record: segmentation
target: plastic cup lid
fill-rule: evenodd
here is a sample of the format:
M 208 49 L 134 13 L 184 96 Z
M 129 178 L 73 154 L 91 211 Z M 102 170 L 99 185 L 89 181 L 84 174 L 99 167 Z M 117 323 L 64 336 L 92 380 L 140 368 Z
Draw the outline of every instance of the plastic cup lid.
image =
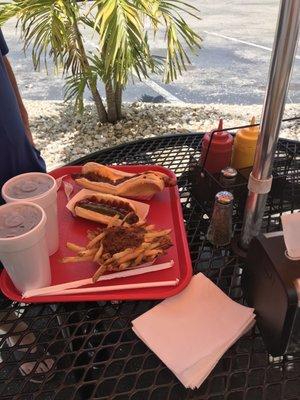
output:
M 52 177 L 47 174 L 43 173 L 28 173 L 19 175 L 7 181 L 3 187 L 3 194 L 8 197 L 12 199 L 30 199 L 35 197 L 40 196 L 48 192 L 55 185 L 55 181 Z
M 14 203 L 11 203 L 0 207 L 0 239 L 7 239 L 21 236 L 29 232 L 37 226 L 42 221 L 43 217 L 43 213 L 42 209 L 38 206 L 31 203 L 18 202 Z

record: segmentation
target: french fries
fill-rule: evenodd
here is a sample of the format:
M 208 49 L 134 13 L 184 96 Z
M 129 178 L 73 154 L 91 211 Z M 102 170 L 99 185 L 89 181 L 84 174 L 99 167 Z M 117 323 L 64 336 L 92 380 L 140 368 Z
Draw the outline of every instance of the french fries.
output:
M 102 257 L 103 251 L 103 244 L 100 244 L 100 246 L 98 250 L 97 250 L 93 261 L 98 262 L 98 260 L 100 260 L 101 255 Z
M 97 251 L 97 249 L 93 248 L 91 249 L 87 249 L 87 250 L 85 249 L 79 252 L 78 255 L 81 256 L 91 256 L 95 255 L 95 254 Z
M 97 243 L 101 241 L 102 238 L 103 240 L 104 234 L 103 232 L 93 238 L 87 245 L 87 249 L 92 249 Z
M 62 260 L 63 263 L 80 262 L 92 261 L 93 260 L 93 256 L 72 256 L 68 257 L 64 257 Z
M 89 241 L 85 247 L 79 246 L 73 243 L 67 243 L 68 248 L 77 254 L 72 257 L 63 257 L 62 263 L 75 262 L 92 261 L 100 265 L 92 279 L 95 283 L 105 272 L 120 271 L 140 265 L 147 262 L 151 262 L 161 255 L 165 254 L 168 248 L 172 246 L 171 237 L 171 229 L 155 230 L 155 225 L 147 225 L 141 222 L 128 226 L 118 226 L 108 227 L 99 232 L 94 233 L 88 232 Z
M 92 279 L 94 283 L 95 282 L 99 279 L 99 278 L 102 274 L 103 275 L 106 270 L 106 266 L 102 265 L 96 272 L 93 277 Z
M 72 251 L 77 252 L 84 251 L 85 249 L 85 248 L 76 244 L 69 242 L 68 242 L 66 246 L 66 247 Z

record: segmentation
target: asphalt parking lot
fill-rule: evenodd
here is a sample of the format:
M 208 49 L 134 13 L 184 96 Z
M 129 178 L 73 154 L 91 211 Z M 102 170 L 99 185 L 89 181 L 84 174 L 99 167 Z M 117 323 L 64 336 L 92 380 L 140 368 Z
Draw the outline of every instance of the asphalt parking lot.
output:
M 242 0 L 190 0 L 191 3 L 200 9 L 202 20 L 188 20 L 193 26 L 203 39 L 202 49 L 191 55 L 192 64 L 184 74 L 174 83 L 167 85 L 162 83 L 161 77 L 152 76 L 150 80 L 142 83 L 138 82 L 128 85 L 124 97 L 126 101 L 135 101 L 143 98 L 150 101 L 159 95 L 171 102 L 196 103 L 253 104 L 261 104 L 263 101 L 273 40 L 274 36 L 279 5 L 279 0 L 254 0 L 250 1 Z M 63 80 L 51 73 L 47 74 L 43 71 L 34 73 L 29 53 L 25 58 L 22 48 L 22 43 L 18 38 L 15 29 L 15 21 L 11 21 L 2 28 L 10 48 L 10 57 L 18 79 L 24 98 L 35 100 L 57 100 L 63 98 Z M 300 103 L 300 50 L 298 46 L 297 55 L 288 95 L 287 102 Z M 155 40 L 151 42 L 154 54 L 165 55 L 165 45 L 163 31 Z M 89 45 L 93 46 L 93 39 L 87 32 L 86 39 Z

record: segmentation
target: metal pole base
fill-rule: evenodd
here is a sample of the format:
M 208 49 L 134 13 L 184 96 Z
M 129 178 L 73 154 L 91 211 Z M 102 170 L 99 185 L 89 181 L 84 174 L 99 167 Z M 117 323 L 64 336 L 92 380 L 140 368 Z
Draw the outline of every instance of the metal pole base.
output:
M 234 253 L 236 255 L 241 258 L 245 259 L 247 256 L 247 252 L 243 247 L 242 249 L 241 242 L 241 238 L 239 235 L 234 237 L 231 243 L 232 250 Z
M 251 192 L 249 192 L 246 204 L 243 225 L 243 230 L 240 241 L 240 244 L 243 249 L 247 249 L 248 248 L 253 237 L 257 236 L 261 229 L 264 213 L 266 203 L 268 194 L 258 194 Z

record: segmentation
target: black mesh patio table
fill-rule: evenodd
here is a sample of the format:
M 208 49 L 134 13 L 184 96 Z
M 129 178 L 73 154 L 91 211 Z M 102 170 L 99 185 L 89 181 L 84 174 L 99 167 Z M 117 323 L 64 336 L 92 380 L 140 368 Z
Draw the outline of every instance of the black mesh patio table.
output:
M 6 334 L 0 334 L 1 355 L 3 360 L 0 366 L 0 399 L 47 400 L 100 399 L 123 400 L 183 400 L 187 399 L 216 400 L 255 400 L 300 399 L 300 354 L 287 355 L 273 360 L 268 354 L 258 330 L 254 328 L 227 351 L 207 379 L 198 390 L 187 390 L 155 355 L 136 337 L 131 328 L 131 321 L 158 303 L 153 301 L 76 303 L 31 305 L 17 304 L 7 305 L 4 298 L 0 306 L 6 310 L 6 320 L 11 319 L 13 310 L 28 324 L 28 330 L 21 333 L 20 339 L 30 331 L 34 332 L 38 341 L 55 362 L 52 372 L 44 376 L 41 384 L 30 381 L 31 376 L 24 377 L 18 372 L 22 361 L 16 362 L 12 350 L 5 345 Z M 228 247 L 215 249 L 206 241 L 205 236 L 209 222 L 209 213 L 193 196 L 188 172 L 191 157 L 198 159 L 202 134 L 179 134 L 129 143 L 94 153 L 73 163 L 77 165 L 90 161 L 108 164 L 159 164 L 173 170 L 178 178 L 178 183 L 194 273 L 202 272 L 235 301 L 243 302 L 240 280 L 244 262 Z M 287 184 L 279 197 L 269 196 L 263 226 L 264 231 L 276 231 L 281 229 L 280 214 L 300 208 L 300 143 L 280 139 L 276 157 L 282 164 L 290 156 L 289 170 L 284 169 Z M 234 229 L 238 235 L 242 224 L 241 213 L 235 212 Z M 13 320 L 12 332 L 18 321 Z

